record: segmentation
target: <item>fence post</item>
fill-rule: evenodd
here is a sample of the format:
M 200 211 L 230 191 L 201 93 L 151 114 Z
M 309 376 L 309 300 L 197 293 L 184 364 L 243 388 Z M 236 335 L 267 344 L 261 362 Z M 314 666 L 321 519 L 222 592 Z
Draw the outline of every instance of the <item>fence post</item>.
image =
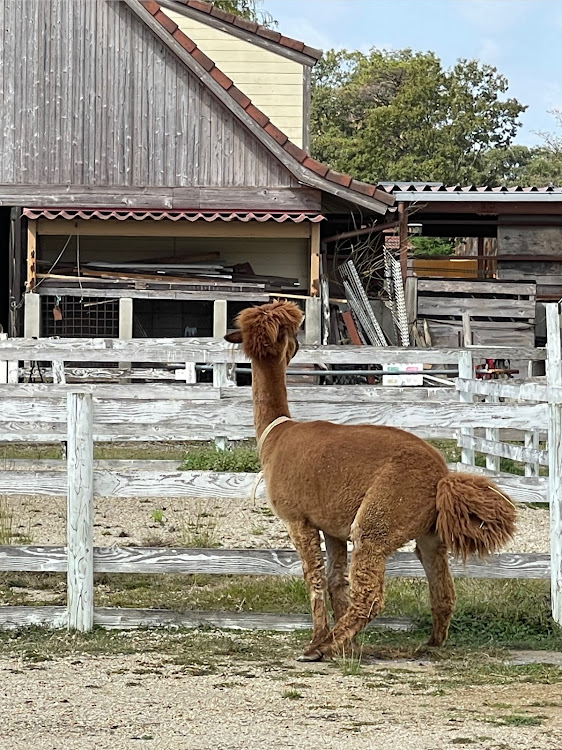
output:
M 227 312 L 227 300 L 215 300 L 213 311 L 213 337 L 222 339 L 227 332 L 228 317 Z M 235 367 L 226 363 L 213 363 L 213 386 L 217 388 L 232 386 L 236 386 L 236 382 Z M 228 437 L 223 436 L 215 436 L 215 445 L 218 450 L 227 450 L 229 445 Z
M 473 365 L 473 360 L 471 351 L 459 351 L 458 377 L 462 379 L 471 380 L 474 378 Z M 475 452 L 473 448 L 461 448 L 461 463 L 470 466 L 475 466 Z M 460 391 L 460 402 L 473 403 L 473 394 L 465 391 Z M 461 427 L 460 435 L 474 437 L 474 429 Z
M 91 393 L 69 393 L 67 399 L 68 450 L 67 467 L 68 481 L 67 504 L 67 552 L 68 558 L 67 591 L 68 628 L 87 632 L 93 628 L 94 605 L 93 529 L 93 403 Z
M 500 456 L 486 454 L 486 468 L 496 473 L 500 473 L 501 460 Z M 485 438 L 498 443 L 500 439 L 500 432 L 498 428 L 486 428 L 485 433 Z M 499 403 L 499 396 L 486 396 L 485 399 L 486 403 Z
M 524 442 L 525 448 L 540 449 L 540 433 L 537 429 L 532 431 L 526 431 L 524 435 Z M 540 473 L 540 467 L 538 462 L 526 462 L 524 466 L 524 475 L 527 477 L 538 477 Z
M 552 615 L 555 621 L 562 625 L 562 403 L 549 403 L 549 424 L 548 439 L 549 461 L 549 495 L 551 546 L 551 601 Z M 547 384 L 551 387 L 562 387 L 562 361 L 560 316 L 558 304 L 546 304 L 547 344 Z

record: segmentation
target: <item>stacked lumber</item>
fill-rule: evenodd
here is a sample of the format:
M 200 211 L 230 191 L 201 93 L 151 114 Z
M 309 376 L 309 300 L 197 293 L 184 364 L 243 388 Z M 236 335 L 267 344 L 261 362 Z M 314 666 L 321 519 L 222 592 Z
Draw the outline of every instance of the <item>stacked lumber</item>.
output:
M 89 261 L 82 264 L 79 268 L 73 265 L 58 265 L 56 273 L 38 273 L 38 277 L 44 285 L 60 286 L 62 281 L 65 288 L 79 287 L 83 288 L 169 290 L 202 291 L 266 292 L 270 291 L 275 292 L 298 287 L 299 279 L 255 274 L 249 263 L 229 265 L 217 258 L 180 258 L 174 257 L 130 262 Z
M 463 340 L 462 317 L 469 315 L 472 340 L 472 344 L 485 345 L 534 346 L 535 330 L 536 285 L 532 282 L 523 283 L 477 280 L 421 279 L 417 279 L 417 322 L 428 326 L 432 345 L 442 347 L 461 346 Z

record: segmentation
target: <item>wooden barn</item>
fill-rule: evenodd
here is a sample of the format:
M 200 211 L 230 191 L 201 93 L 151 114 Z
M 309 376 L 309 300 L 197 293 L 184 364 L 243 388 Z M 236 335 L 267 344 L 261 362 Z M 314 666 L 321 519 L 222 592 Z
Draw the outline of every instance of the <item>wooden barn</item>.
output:
M 240 306 L 281 294 L 294 296 L 308 306 L 308 341 L 319 341 L 322 277 L 321 238 L 381 219 L 395 200 L 391 194 L 333 171 L 308 156 L 310 73 L 321 53 L 293 39 L 195 0 L 44 0 L 39 2 L 0 1 L 0 18 L 4 35 L 0 51 L 2 107 L 0 111 L 0 261 L 4 283 L 0 298 L 0 322 L 11 335 L 44 336 L 203 336 L 222 333 Z

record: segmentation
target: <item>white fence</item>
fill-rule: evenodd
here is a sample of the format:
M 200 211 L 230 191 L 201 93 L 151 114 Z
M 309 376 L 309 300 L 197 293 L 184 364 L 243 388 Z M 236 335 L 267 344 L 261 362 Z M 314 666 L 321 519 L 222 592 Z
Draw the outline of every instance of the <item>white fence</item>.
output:
M 67 547 L 13 546 L 0 547 L 0 571 L 67 571 L 68 595 L 67 608 L 1 607 L 0 626 L 44 622 L 86 630 L 97 623 L 112 627 L 158 624 L 196 624 L 193 616 L 147 610 L 99 610 L 94 607 L 93 572 L 258 574 L 299 575 L 301 568 L 295 553 L 289 550 L 261 550 L 130 548 L 93 548 L 93 496 L 128 497 L 249 497 L 254 475 L 169 471 L 121 467 L 96 467 L 93 462 L 94 441 L 163 441 L 206 440 L 219 437 L 237 440 L 254 436 L 250 389 L 224 386 L 230 364 L 244 360 L 242 353 L 216 340 L 14 340 L 0 341 L 0 363 L 26 361 L 96 363 L 134 362 L 186 363 L 186 371 L 193 373 L 193 363 L 216 363 L 215 386 L 179 384 L 100 385 L 0 384 L 0 441 L 23 442 L 67 441 L 67 473 L 55 470 L 20 471 L 7 468 L 0 474 L 0 493 L 68 496 Z M 458 436 L 463 448 L 463 464 L 474 462 L 474 452 L 491 446 L 491 459 L 508 454 L 514 446 L 499 439 L 549 434 L 549 454 L 530 443 L 516 454 L 533 467 L 549 460 L 550 477 L 505 475 L 492 468 L 500 485 L 518 502 L 550 502 L 553 521 L 552 566 L 548 555 L 500 555 L 488 560 L 454 565 L 454 574 L 478 577 L 552 578 L 553 614 L 562 623 L 562 600 L 560 468 L 552 465 L 560 456 L 560 382 L 556 381 L 556 346 L 550 343 L 547 385 L 473 381 L 473 364 L 481 359 L 545 360 L 546 350 L 497 347 L 456 350 L 423 350 L 364 347 L 302 347 L 294 364 L 427 364 L 458 367 L 460 395 L 452 388 L 384 388 L 373 386 L 302 386 L 290 388 L 289 397 L 293 415 L 301 420 L 326 419 L 348 424 L 371 423 L 403 427 L 426 437 Z M 423 576 L 423 571 L 414 555 L 400 552 L 389 561 L 388 575 Z M 214 613 L 195 620 L 240 626 L 240 617 Z M 560 322 L 556 310 L 549 313 L 551 342 L 557 340 L 560 362 L 560 340 L 551 329 Z M 476 393 L 490 399 L 509 398 L 511 403 L 473 401 Z M 272 619 L 251 617 L 250 625 L 274 626 Z M 534 403 L 520 402 L 529 393 Z M 482 428 L 487 431 L 484 438 L 475 433 Z M 14 372 L 14 365 L 3 370 Z

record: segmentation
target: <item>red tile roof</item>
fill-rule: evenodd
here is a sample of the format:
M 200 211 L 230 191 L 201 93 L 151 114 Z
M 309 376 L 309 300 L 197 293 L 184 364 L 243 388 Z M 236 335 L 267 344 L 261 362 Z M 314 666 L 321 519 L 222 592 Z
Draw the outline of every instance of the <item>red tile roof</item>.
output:
M 55 208 L 24 208 L 23 215 L 30 219 L 37 219 L 42 218 L 52 220 L 59 218 L 69 220 L 82 219 L 87 220 L 95 218 L 102 220 L 116 219 L 122 221 L 130 219 L 141 221 L 147 219 L 151 219 L 157 221 L 164 220 L 196 222 L 202 220 L 207 222 L 222 221 L 226 222 L 237 221 L 245 222 L 256 221 L 261 223 L 270 221 L 281 223 L 291 221 L 295 223 L 301 223 L 305 222 L 318 223 L 326 219 L 322 214 L 306 212 L 201 212 L 174 210 L 138 210 Z
M 212 3 L 204 2 L 201 0 L 175 0 L 178 2 L 198 12 L 215 17 L 226 23 L 290 49 L 301 53 L 317 61 L 322 55 L 322 51 L 308 46 L 302 42 L 283 35 L 279 32 L 223 10 L 216 7 Z
M 168 32 L 214 79 L 245 111 L 249 116 L 295 160 L 305 168 L 329 182 L 380 202 L 386 205 L 391 205 L 395 202 L 391 191 L 358 181 L 347 175 L 339 173 L 312 158 L 303 150 L 290 141 L 287 135 L 274 125 L 264 113 L 252 103 L 248 96 L 235 86 L 231 79 L 222 72 L 207 55 L 202 52 L 195 44 L 164 12 L 156 0 L 138 0 Z M 188 0 L 189 7 L 202 6 L 214 7 L 199 0 Z

